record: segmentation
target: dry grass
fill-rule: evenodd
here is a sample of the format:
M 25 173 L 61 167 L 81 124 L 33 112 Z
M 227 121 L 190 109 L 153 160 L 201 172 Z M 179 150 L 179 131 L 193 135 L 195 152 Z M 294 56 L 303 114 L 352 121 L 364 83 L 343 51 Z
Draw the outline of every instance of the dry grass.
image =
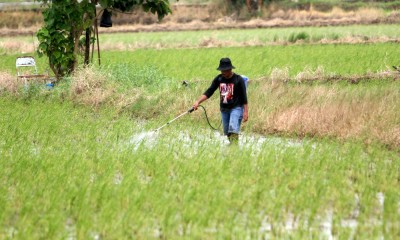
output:
M 270 76 L 265 77 L 265 81 L 269 81 L 273 84 L 281 82 L 287 82 L 291 81 L 300 83 L 313 82 L 317 81 L 320 82 L 346 81 L 352 83 L 359 83 L 360 81 L 373 80 L 383 80 L 387 79 L 400 80 L 400 72 L 395 70 L 391 70 L 388 66 L 387 70 L 376 72 L 368 72 L 364 74 L 350 75 L 340 75 L 333 73 L 327 73 L 323 66 L 318 66 L 315 70 L 308 66 L 306 66 L 303 71 L 299 72 L 294 77 L 290 77 L 288 67 L 282 68 L 276 68 L 272 69 Z
M 332 136 L 344 138 L 346 137 L 358 135 L 361 133 L 362 120 L 363 111 L 354 111 L 360 109 L 358 104 L 350 104 L 342 102 L 334 103 L 330 99 L 318 106 L 314 106 L 313 104 L 306 103 L 294 106 L 275 112 L 269 116 L 265 128 L 269 132 L 294 132 L 300 135 L 307 135 Z M 317 97 L 322 97 L 323 95 L 314 96 L 311 94 L 310 98 Z
M 254 39 L 241 42 L 221 40 L 211 37 L 204 37 L 197 45 L 190 42 L 164 43 L 155 43 L 142 41 L 140 42 L 132 42 L 128 43 L 113 41 L 101 42 L 101 50 L 105 51 L 110 50 L 129 51 L 133 51 L 137 49 L 151 48 L 156 49 L 183 48 L 204 48 L 227 47 L 240 47 L 263 46 L 291 45 L 312 44 L 350 44 L 373 43 L 400 42 L 400 39 L 395 38 L 390 38 L 385 36 L 379 37 L 373 37 L 365 38 L 365 36 L 348 36 L 338 39 L 323 39 L 316 41 L 312 41 L 305 42 L 297 39 L 294 43 L 287 40 L 281 40 L 270 42 L 264 42 Z M 34 50 L 38 48 L 38 42 L 30 43 L 25 40 L 20 40 L 17 39 L 13 40 L 9 40 L 0 42 L 0 49 L 8 54 L 17 53 L 29 53 L 34 52 Z
M 35 45 L 33 43 L 29 44 L 28 42 L 22 41 L 10 40 L 8 41 L 0 42 L 0 49 L 5 49 L 3 50 L 7 53 L 12 53 L 17 52 L 23 54 L 27 53 L 31 53 L 35 51 L 36 49 Z
M 88 67 L 84 68 L 81 68 L 75 71 L 71 78 L 71 82 L 69 90 L 72 101 L 81 104 L 92 107 L 97 108 L 105 104 L 112 105 L 117 110 L 122 110 L 134 104 L 142 95 L 142 91 L 139 89 L 135 89 L 125 90 L 123 93 L 117 92 L 118 85 L 111 81 L 111 76 L 92 67 Z
M 115 91 L 115 87 L 108 80 L 109 76 L 97 71 L 90 67 L 78 69 L 74 74 L 73 73 L 70 88 L 70 93 L 73 100 L 79 103 L 92 106 L 93 107 L 97 107 L 104 103 L 108 101 Z
M 32 10 L 30 11 L 24 10 L 26 11 L 1 11 L 0 18 L 0 28 L 19 29 L 34 26 L 38 26 L 42 25 L 43 21 L 43 17 L 41 11 L 36 10 Z
M 328 12 L 317 11 L 311 8 L 310 10 L 296 10 L 292 9 L 284 11 L 284 10 L 266 8 L 262 12 L 268 13 L 263 16 L 251 19 L 240 19 L 234 14 L 229 16 L 216 13 L 214 6 L 175 6 L 173 14 L 168 16 L 160 23 L 153 24 L 157 22 L 156 17 L 143 13 L 140 14 L 116 16 L 115 20 L 115 24 L 112 28 L 106 29 L 100 28 L 101 32 L 146 31 L 168 31 L 191 30 L 219 29 L 228 28 L 292 27 L 301 26 L 326 26 L 356 24 L 387 23 L 399 23 L 398 12 L 395 11 L 388 15 L 383 12 L 383 10 L 371 8 L 363 8 L 356 11 L 345 11 L 339 8 L 334 8 Z M 143 19 L 147 19 L 144 23 Z M 120 22 L 119 18 L 123 19 Z
M 4 27 L 0 28 L 0 36 L 4 37 L 9 36 L 17 36 L 21 35 L 22 36 L 31 35 L 35 35 L 38 30 L 39 28 L 40 30 L 40 26 L 29 26 L 31 27 L 16 28 L 12 28 Z
M 258 98 L 249 100 L 255 105 L 262 106 L 251 110 L 254 131 L 266 134 L 276 134 L 304 136 L 333 137 L 339 139 L 362 139 L 367 144 L 374 142 L 380 142 L 393 149 L 400 149 L 400 113 L 399 90 L 395 87 L 387 87 L 383 89 L 361 86 L 357 88 L 348 88 L 334 84 L 288 84 L 288 82 L 305 83 L 311 77 L 314 81 L 324 81 L 326 74 L 321 67 L 314 71 L 307 68 L 304 72 L 297 74 L 295 78 L 288 78 L 288 69 L 274 69 L 268 78 L 256 79 L 252 84 L 258 85 L 263 95 L 256 94 Z M 388 73 L 372 73 L 364 76 L 367 80 L 374 75 L 375 79 L 369 81 L 388 81 Z M 319 80 L 314 77 L 314 73 L 319 74 Z M 390 76 L 398 75 L 400 74 L 393 72 Z M 351 76 L 347 82 L 353 83 Z M 250 94 L 250 98 L 255 97 Z M 396 82 L 392 82 L 397 86 Z
M 383 10 L 379 9 L 366 8 L 362 8 L 355 12 L 355 16 L 362 22 L 369 22 L 378 21 L 385 18 L 385 13 Z
M 310 10 L 301 10 L 291 9 L 286 11 L 282 10 L 278 10 L 270 14 L 271 19 L 279 19 L 301 21 L 301 22 L 313 20 L 319 21 L 317 20 L 348 21 L 357 21 L 361 23 L 366 23 L 378 21 L 385 18 L 386 16 L 383 10 L 370 8 L 363 8 L 356 11 L 345 11 L 339 8 L 335 7 L 331 11 L 327 12 L 316 11 L 311 6 Z
M 116 13 L 113 17 L 113 28 L 100 28 L 100 32 L 112 32 L 166 31 L 195 30 L 235 28 L 285 27 L 308 26 L 326 26 L 356 24 L 387 23 L 400 23 L 399 12 L 395 11 L 389 14 L 385 14 L 383 10 L 371 8 L 364 8 L 354 11 L 345 11 L 338 8 L 334 8 L 328 12 L 318 11 L 312 8 L 308 10 L 298 10 L 292 9 L 288 10 L 276 9 L 272 6 L 268 8 L 263 9 L 263 16 L 251 19 L 233 14 L 229 16 L 225 15 L 213 5 L 173 5 L 173 14 L 169 15 L 159 24 L 156 16 L 141 11 L 131 14 L 126 14 Z M 30 13 L 26 11 L 8 12 L 1 14 L 0 19 L 2 31 L 0 31 L 0 36 L 7 36 L 21 34 L 25 35 L 34 32 L 31 27 L 38 28 L 43 23 L 39 12 Z
M 300 82 L 312 80 L 319 79 L 323 79 L 326 77 L 324 68 L 322 66 L 318 66 L 317 69 L 313 70 L 313 69 L 307 66 L 303 71 L 299 73 L 295 76 L 295 80 L 298 82 Z
M 334 137 L 339 139 L 358 138 L 364 139 L 366 143 L 378 140 L 387 145 L 394 147 L 400 147 L 400 134 L 398 125 L 391 122 L 396 117 L 391 107 L 386 104 L 386 100 L 391 100 L 395 97 L 393 93 L 388 92 L 388 95 L 380 102 L 375 102 L 374 99 L 356 99 L 349 102 L 345 98 L 337 102 L 336 95 L 331 98 L 324 94 L 316 96 L 311 95 L 310 98 L 316 97 L 321 98 L 323 97 L 328 98 L 321 104 L 315 107 L 315 104 L 305 103 L 290 107 L 286 109 L 279 110 L 268 116 L 263 127 L 263 131 L 270 133 L 282 132 L 287 133 L 291 132 L 301 136 L 305 136 Z
M 269 78 L 273 84 L 281 82 L 286 82 L 290 80 L 289 69 L 288 67 L 282 68 L 284 69 L 274 67 L 272 70 Z
M 4 93 L 9 93 L 13 95 L 18 95 L 20 91 L 19 91 L 23 86 L 24 85 L 22 81 L 18 81 L 16 77 L 16 76 L 9 74 L 11 73 L 5 72 L 0 72 L 0 95 Z

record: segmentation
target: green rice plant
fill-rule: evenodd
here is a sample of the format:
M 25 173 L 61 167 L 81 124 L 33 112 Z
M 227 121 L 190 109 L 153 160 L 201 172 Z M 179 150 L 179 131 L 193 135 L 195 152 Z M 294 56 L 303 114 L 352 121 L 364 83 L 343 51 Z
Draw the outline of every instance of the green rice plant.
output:
M 399 40 L 398 24 L 380 24 L 378 25 L 361 25 L 339 26 L 313 27 L 301 27 L 248 29 L 212 30 L 190 31 L 162 32 L 142 32 L 120 33 L 100 33 L 100 46 L 102 50 L 111 50 L 132 51 L 137 49 L 150 48 L 160 49 L 169 48 L 195 48 L 214 47 L 257 46 L 266 46 L 280 44 L 290 44 L 289 38 L 301 33 L 303 38 L 308 34 L 307 41 L 314 43 L 320 43 L 341 42 L 345 43 L 372 42 L 389 42 Z M 37 49 L 38 42 L 36 38 L 32 36 L 18 36 L 16 37 L 4 37 L 0 38 L 0 51 L 8 54 L 19 53 L 30 53 Z
M 154 135 L 148 134 L 138 142 L 137 135 L 159 123 L 155 120 L 143 123 L 133 121 L 128 115 L 118 115 L 112 107 L 94 110 L 69 103 L 33 100 L 28 105 L 23 101 L 2 97 L 1 102 L 0 134 L 5 137 L 0 139 L 0 175 L 3 183 L 0 189 L 0 222 L 3 227 L 0 231 L 1 238 L 30 239 L 53 238 L 175 238 L 256 238 L 263 237 L 280 238 L 295 237 L 314 238 L 354 236 L 359 237 L 395 237 L 399 230 L 397 210 L 399 201 L 397 176 L 400 160 L 397 154 L 377 146 L 371 146 L 367 149 L 358 143 L 349 141 L 345 143 L 329 140 L 266 138 L 245 138 L 252 136 L 244 133 L 240 148 L 232 148 L 217 134 L 192 121 L 190 116 Z M 358 222 L 356 228 L 344 225 L 345 220 Z M 384 194 L 384 206 L 380 202 L 378 196 Z
M 209 79 L 210 82 L 217 73 L 216 69 L 220 58 L 228 56 L 232 59 L 233 65 L 237 67 L 236 72 L 247 75 L 252 79 L 269 75 L 274 68 L 280 68 L 289 67 L 289 76 L 293 76 L 302 71 L 307 67 L 316 68 L 321 65 L 326 72 L 343 75 L 350 74 L 362 74 L 368 72 L 374 72 L 386 70 L 397 63 L 397 55 L 399 52 L 396 44 L 388 43 L 382 44 L 336 45 L 318 45 L 250 47 L 191 49 L 138 50 L 132 53 L 128 52 L 113 51 L 104 53 L 104 65 L 114 64 L 121 59 L 130 65 L 138 66 L 142 67 L 147 66 L 156 66 L 161 73 L 166 76 L 175 79 L 178 84 L 183 80 L 198 79 Z
M 275 42 L 283 42 L 287 41 L 291 35 L 295 36 L 301 33 L 299 36 L 305 38 L 307 34 L 309 39 L 319 41 L 321 36 L 328 41 L 341 39 L 350 43 L 355 41 L 361 36 L 366 36 L 370 39 L 388 39 L 398 39 L 400 34 L 395 30 L 399 27 L 395 24 L 388 25 L 361 25 L 339 26 L 315 27 L 300 27 L 250 29 L 211 30 L 192 31 L 141 33 L 124 33 L 100 34 L 100 40 L 103 47 L 107 49 L 116 49 L 125 50 L 141 48 L 169 48 L 198 47 L 207 46 L 211 47 L 226 46 L 231 46 L 256 45 L 268 45 Z

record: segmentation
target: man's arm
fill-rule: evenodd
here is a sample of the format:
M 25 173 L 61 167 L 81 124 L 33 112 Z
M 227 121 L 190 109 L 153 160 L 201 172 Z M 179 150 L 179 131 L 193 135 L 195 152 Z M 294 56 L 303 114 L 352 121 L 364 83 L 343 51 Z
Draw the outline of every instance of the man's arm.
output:
M 239 75 L 241 79 L 240 83 L 242 90 L 241 95 L 242 93 L 243 99 L 243 104 L 244 108 L 243 117 L 243 122 L 246 122 L 248 119 L 248 106 L 247 91 L 245 83 L 243 78 Z
M 202 102 L 203 102 L 212 96 L 215 91 L 218 87 L 219 86 L 217 81 L 218 75 L 213 81 L 211 84 L 211 85 L 197 101 L 195 101 L 194 105 L 193 103 L 193 107 L 196 111 L 198 107 Z
M 203 102 L 209 98 L 205 95 L 203 95 L 196 101 L 195 102 L 193 105 L 193 107 L 196 111 L 198 107 L 202 102 Z
M 248 104 L 244 104 L 244 109 L 243 118 L 243 122 L 246 122 L 248 119 Z

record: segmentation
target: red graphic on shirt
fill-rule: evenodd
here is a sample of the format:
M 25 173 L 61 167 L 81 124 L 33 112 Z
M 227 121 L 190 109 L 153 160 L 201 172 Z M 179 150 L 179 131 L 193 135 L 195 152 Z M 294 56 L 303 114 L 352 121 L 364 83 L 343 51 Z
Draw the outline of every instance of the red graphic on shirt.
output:
M 233 99 L 233 95 L 234 85 L 233 83 L 220 83 L 220 92 L 221 102 L 225 104 L 226 104 Z

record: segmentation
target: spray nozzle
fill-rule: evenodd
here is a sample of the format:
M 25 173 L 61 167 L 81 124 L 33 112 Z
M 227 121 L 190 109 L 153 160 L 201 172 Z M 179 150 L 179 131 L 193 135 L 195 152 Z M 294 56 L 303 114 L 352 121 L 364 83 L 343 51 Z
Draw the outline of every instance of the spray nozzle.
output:
M 194 111 L 195 110 L 194 107 L 191 108 L 187 111 L 190 113 Z

